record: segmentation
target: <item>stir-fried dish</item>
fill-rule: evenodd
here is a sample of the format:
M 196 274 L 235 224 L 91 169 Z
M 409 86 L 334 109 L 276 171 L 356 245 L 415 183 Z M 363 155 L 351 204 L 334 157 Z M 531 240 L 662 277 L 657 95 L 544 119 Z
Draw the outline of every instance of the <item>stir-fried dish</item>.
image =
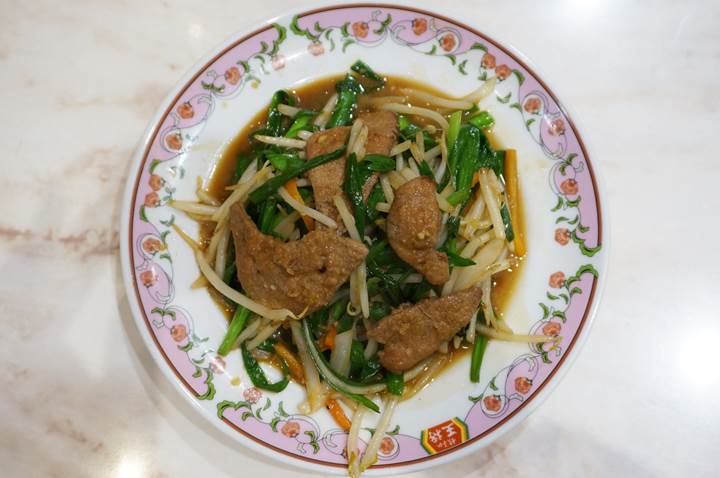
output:
M 222 180 L 220 191 L 210 191 L 198 181 L 198 202 L 174 201 L 173 205 L 201 223 L 206 238 L 197 242 L 178 227 L 177 232 L 193 247 L 201 275 L 192 287 L 208 287 L 232 312 L 226 336 L 218 346 L 218 354 L 239 353 L 253 386 L 272 392 L 284 391 L 291 380 L 304 387 L 308 396 L 300 411 L 311 414 L 325 407 L 340 427 L 348 431 L 347 450 L 350 476 L 357 476 L 376 461 L 378 448 L 398 403 L 416 394 L 438 374 L 458 350 L 470 350 L 469 379 L 477 383 L 488 339 L 538 343 L 558 338 L 514 334 L 493 303 L 493 288 L 499 276 L 518 267 L 526 251 L 519 206 L 516 151 L 494 147 L 490 135 L 495 119 L 478 104 L 494 90 L 494 78 L 462 98 L 449 98 L 381 76 L 360 60 L 334 84 L 334 90 L 304 95 L 282 90 L 272 96 L 266 115 L 242 138 L 243 144 Z M 382 414 L 362 455 L 358 447 L 363 415 Z M 278 381 L 270 380 L 270 366 L 283 375 Z

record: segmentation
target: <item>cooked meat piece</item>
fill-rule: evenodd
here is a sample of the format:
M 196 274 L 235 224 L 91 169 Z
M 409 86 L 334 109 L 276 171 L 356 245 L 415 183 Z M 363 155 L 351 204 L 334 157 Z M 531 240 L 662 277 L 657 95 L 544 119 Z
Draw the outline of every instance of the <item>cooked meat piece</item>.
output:
M 397 309 L 368 331 L 368 336 L 383 344 L 385 348 L 379 352 L 380 363 L 391 372 L 400 373 L 410 369 L 422 360 L 433 354 L 443 342 L 450 340 L 462 327 L 466 326 L 479 306 L 482 295 L 481 289 L 474 287 L 443 297 L 426 299 L 414 305 L 404 305 Z
M 366 150 L 367 154 L 381 154 L 388 155 L 393 146 L 395 146 L 399 132 L 398 131 L 398 123 L 396 113 L 388 111 L 376 111 L 374 112 L 364 112 L 359 114 L 358 118 L 362 120 L 368 127 L 368 139 L 366 145 Z
M 308 176 L 312 185 L 315 204 L 314 208 L 338 222 L 338 234 L 346 231 L 333 202 L 334 196 L 342 193 L 342 186 L 346 161 L 345 155 L 338 159 L 324 164 L 309 171 Z M 320 155 L 329 153 L 336 150 L 347 143 L 350 127 L 338 127 L 313 134 L 307 141 L 306 154 L 308 160 Z M 324 226 L 318 222 L 317 227 Z
M 268 307 L 275 308 L 286 308 L 298 315 L 306 310 L 310 313 L 326 305 L 337 290 L 349 277 L 350 273 L 362 263 L 368 251 L 364 245 L 351 239 L 339 237 L 330 229 L 314 230 L 299 240 L 286 243 L 278 239 L 261 233 L 246 212 L 243 204 L 237 203 L 231 207 L 230 225 L 236 250 L 237 276 L 248 296 Z
M 438 252 L 435 248 L 441 229 L 441 214 L 436 197 L 434 181 L 427 177 L 421 176 L 405 183 L 395 193 L 395 197 L 387 218 L 387 234 L 389 243 L 398 256 L 417 270 L 432 284 L 437 285 L 445 283 L 449 277 L 449 268 L 447 254 Z
M 342 193 L 346 160 L 344 156 L 336 160 L 313 169 L 308 174 L 313 190 L 316 209 L 334 219 L 338 224 L 338 230 L 340 234 L 344 231 L 344 227 L 333 202 L 334 196 Z M 371 112 L 360 113 L 358 118 L 363 120 L 368 127 L 368 139 L 366 145 L 366 154 L 383 154 L 387 155 L 396 143 L 398 134 L 396 113 L 385 111 Z M 308 159 L 337 150 L 347 142 L 351 127 L 338 127 L 313 134 L 307 141 L 306 154 Z M 370 192 L 377 182 L 378 175 L 375 174 L 368 179 L 363 189 L 366 200 Z

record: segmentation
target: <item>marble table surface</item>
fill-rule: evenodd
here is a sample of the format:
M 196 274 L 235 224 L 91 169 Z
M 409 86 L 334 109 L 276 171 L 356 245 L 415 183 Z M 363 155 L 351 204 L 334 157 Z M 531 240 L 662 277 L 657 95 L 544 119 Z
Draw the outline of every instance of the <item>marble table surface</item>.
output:
M 118 250 L 119 205 L 131 155 L 156 107 L 187 68 L 226 36 L 298 4 L 288 0 L 245 2 L 36 0 L 29 2 L 2 0 L 0 38 L 0 212 L 0 388 L 0 475 L 7 477 L 80 477 L 311 476 L 252 455 L 205 425 L 161 375 L 143 345 L 129 313 L 119 269 Z M 720 162 L 715 145 L 720 135 L 720 3 L 710 0 L 640 2 L 612 0 L 492 1 L 452 1 L 459 16 L 475 19 L 535 60 L 583 125 L 604 174 L 611 225 L 610 271 L 605 296 L 585 350 L 551 398 L 518 428 L 481 452 L 442 468 L 411 475 L 419 478 L 444 473 L 456 476 L 720 476 L 720 373 L 714 349 L 720 346 L 720 203 Z

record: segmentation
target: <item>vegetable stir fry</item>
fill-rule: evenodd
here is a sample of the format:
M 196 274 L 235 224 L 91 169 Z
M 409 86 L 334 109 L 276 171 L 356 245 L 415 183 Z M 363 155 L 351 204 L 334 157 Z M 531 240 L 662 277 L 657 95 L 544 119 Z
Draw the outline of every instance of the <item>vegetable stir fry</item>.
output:
M 312 413 L 324 408 L 346 433 L 350 476 L 358 476 L 377 460 L 377 451 L 399 403 L 417 394 L 462 350 L 470 350 L 469 379 L 475 383 L 481 380 L 481 367 L 490 339 L 540 343 L 561 338 L 515 334 L 493 304 L 493 288 L 499 273 L 517 268 L 526 252 L 520 212 L 517 156 L 514 150 L 494 149 L 490 131 L 496 120 L 479 105 L 495 89 L 492 79 L 462 98 L 446 98 L 421 89 L 398 87 L 360 60 L 323 96 L 324 104 L 281 89 L 271 97 L 264 123 L 249 134 L 220 195 L 198 186 L 198 202 L 176 201 L 172 204 L 213 231 L 201 244 L 174 226 L 194 250 L 201 274 L 194 287 L 209 286 L 234 312 L 218 351 L 219 355 L 239 354 L 250 382 L 257 388 L 276 393 L 295 386 L 303 387 L 308 397 L 299 412 Z M 381 414 L 364 454 L 357 450 L 362 421 L 366 413 Z

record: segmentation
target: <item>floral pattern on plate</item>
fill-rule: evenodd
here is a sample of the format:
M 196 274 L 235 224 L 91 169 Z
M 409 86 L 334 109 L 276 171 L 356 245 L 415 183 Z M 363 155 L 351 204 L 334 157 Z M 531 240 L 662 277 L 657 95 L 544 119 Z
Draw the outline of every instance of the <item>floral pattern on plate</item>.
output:
M 299 463 L 336 466 L 346 463 L 344 451 L 346 433 L 325 419 L 288 412 L 285 394 L 266 394 L 234 376 L 233 365 L 217 355 L 211 336 L 218 331 L 205 329 L 206 321 L 194 320 L 177 285 L 179 270 L 196 272 L 194 263 L 181 262 L 168 239 L 176 234 L 177 213 L 168 207 L 182 181 L 195 181 L 185 176 L 184 158 L 202 139 L 209 121 L 228 103 L 240 101 L 277 75 L 292 75 L 297 60 L 307 62 L 339 57 L 347 66 L 359 56 L 387 48 L 404 48 L 408 62 L 429 62 L 452 75 L 481 82 L 496 78 L 495 94 L 486 103 L 512 111 L 518 124 L 549 164 L 547 186 L 556 203 L 548 202 L 542 230 L 547 230 L 548 241 L 567 262 L 546 271 L 546 295 L 541 299 L 538 318 L 525 333 L 558 337 L 545 345 L 529 345 L 504 367 L 500 367 L 465 400 L 467 408 L 409 431 L 394 423 L 380 446 L 378 467 L 423 462 L 481 440 L 523 408 L 554 375 L 585 328 L 602 268 L 602 228 L 599 195 L 589 159 L 577 130 L 552 93 L 522 60 L 493 40 L 456 21 L 408 7 L 384 7 L 338 6 L 287 17 L 230 43 L 183 86 L 155 127 L 139 159 L 140 167 L 131 183 L 127 246 L 128 260 L 133 281 L 130 287 L 141 311 L 138 321 L 145 324 L 153 345 L 165 360 L 160 365 L 177 377 L 194 399 L 208 403 L 201 408 L 235 430 L 243 442 L 300 459 Z M 240 383 L 242 387 L 217 386 L 218 377 Z

